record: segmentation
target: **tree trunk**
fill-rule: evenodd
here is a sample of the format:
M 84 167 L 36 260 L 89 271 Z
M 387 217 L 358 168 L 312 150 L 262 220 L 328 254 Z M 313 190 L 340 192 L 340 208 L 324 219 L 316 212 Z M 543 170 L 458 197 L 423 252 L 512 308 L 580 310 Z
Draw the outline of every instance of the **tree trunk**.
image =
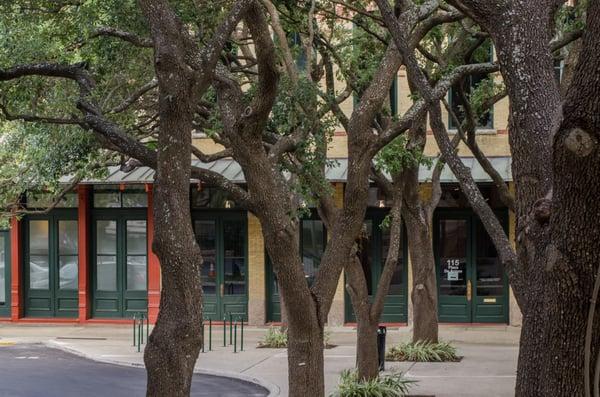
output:
M 359 380 L 369 380 L 377 378 L 379 373 L 378 352 L 377 338 L 378 322 L 376 321 L 372 321 L 368 312 L 366 313 L 357 313 L 357 367 Z
M 413 277 L 413 287 L 411 297 L 413 305 L 413 342 L 422 341 L 438 342 L 438 319 L 437 288 L 433 248 L 429 225 L 427 219 L 413 215 L 405 216 Z
M 296 326 L 296 322 L 291 322 L 288 331 L 288 357 L 289 379 L 289 397 L 324 396 L 324 360 L 323 356 L 324 340 L 324 329 L 313 319 L 300 326 Z

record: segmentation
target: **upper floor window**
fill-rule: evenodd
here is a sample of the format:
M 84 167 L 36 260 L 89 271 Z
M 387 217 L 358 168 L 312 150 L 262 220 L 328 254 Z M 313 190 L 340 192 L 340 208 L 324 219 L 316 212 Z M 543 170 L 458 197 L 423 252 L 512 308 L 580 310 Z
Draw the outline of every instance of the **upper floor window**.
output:
M 93 200 L 93 208 L 142 208 L 147 207 L 147 195 L 143 186 L 126 186 L 122 188 L 114 185 L 94 185 Z
M 481 84 L 491 84 L 493 77 L 488 74 L 475 74 L 467 76 L 449 90 L 449 102 L 451 107 L 459 122 L 463 122 L 466 116 L 465 111 L 465 101 L 469 101 L 475 90 L 486 88 Z M 488 41 L 478 48 L 471 57 L 470 63 L 491 62 L 493 59 L 493 48 L 491 42 Z M 493 108 L 489 108 L 478 115 L 476 127 L 482 129 L 493 129 Z M 450 114 L 448 125 L 450 129 L 458 129 L 454 119 Z M 461 87 L 465 97 L 460 95 Z

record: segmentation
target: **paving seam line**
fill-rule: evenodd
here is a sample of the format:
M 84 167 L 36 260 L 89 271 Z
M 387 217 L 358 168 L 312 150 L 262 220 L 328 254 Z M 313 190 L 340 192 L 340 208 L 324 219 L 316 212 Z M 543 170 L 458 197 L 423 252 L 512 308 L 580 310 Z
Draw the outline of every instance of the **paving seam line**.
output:
M 281 392 L 277 385 L 259 378 L 254 377 L 234 372 L 212 370 L 206 369 L 198 369 L 194 368 L 194 374 L 201 374 L 232 378 L 256 384 L 266 389 L 269 393 L 267 397 L 279 397 Z M 53 340 L 49 340 L 40 342 L 44 345 L 51 348 L 55 348 L 77 356 L 97 362 L 128 367 L 145 368 L 144 364 L 106 359 L 99 358 L 95 356 L 87 354 L 71 347 L 66 346 Z

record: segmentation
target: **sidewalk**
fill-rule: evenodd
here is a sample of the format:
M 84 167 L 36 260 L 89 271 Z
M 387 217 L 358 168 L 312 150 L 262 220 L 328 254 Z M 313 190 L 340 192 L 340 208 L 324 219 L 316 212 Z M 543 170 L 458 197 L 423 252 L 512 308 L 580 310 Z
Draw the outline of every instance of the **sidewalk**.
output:
M 400 370 L 419 382 L 410 390 L 413 395 L 458 396 L 506 397 L 514 395 L 515 372 L 520 328 L 501 326 L 470 327 L 445 325 L 440 327 L 440 339 L 455 342 L 463 361 L 456 363 L 386 363 L 386 370 Z M 130 326 L 115 326 L 93 325 L 80 326 L 66 325 L 0 324 L 0 345 L 11 343 L 43 343 L 99 361 L 128 365 L 143 366 L 143 355 L 132 346 L 132 330 Z M 247 327 L 244 331 L 244 351 L 233 354 L 233 346 L 223 347 L 223 326 L 213 326 L 212 351 L 208 352 L 208 329 L 206 329 L 206 353 L 201 353 L 196 366 L 197 371 L 211 374 L 226 375 L 254 381 L 272 390 L 272 395 L 287 396 L 287 354 L 285 349 L 257 349 L 256 345 L 266 332 L 267 327 Z M 325 351 L 325 383 L 327 395 L 334 390 L 342 370 L 353 367 L 355 359 L 355 331 L 351 328 L 329 328 L 331 335 L 331 343 L 338 346 Z M 387 346 L 410 339 L 410 328 L 388 328 Z M 226 335 L 229 343 L 229 328 Z

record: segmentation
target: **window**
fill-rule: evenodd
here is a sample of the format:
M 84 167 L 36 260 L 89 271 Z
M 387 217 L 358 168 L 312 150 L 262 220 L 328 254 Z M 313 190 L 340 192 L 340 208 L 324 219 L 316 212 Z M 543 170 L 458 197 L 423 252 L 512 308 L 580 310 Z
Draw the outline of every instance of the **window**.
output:
M 451 108 L 461 123 L 465 118 L 465 114 L 464 110 L 465 104 L 462 99 L 469 100 L 472 93 L 483 84 L 490 84 L 489 74 L 473 74 L 465 78 L 459 83 L 453 86 L 450 90 L 448 95 Z M 471 57 L 471 63 L 490 62 L 493 60 L 493 48 L 490 41 L 480 46 Z M 476 128 L 489 129 L 493 128 L 493 108 L 479 115 Z M 455 129 L 458 127 L 453 118 L 449 115 L 449 120 L 448 124 L 450 129 Z M 461 98 L 459 92 L 461 86 L 466 98 Z
M 49 193 L 39 192 L 29 192 L 27 195 L 27 208 L 37 208 L 41 209 L 50 207 L 54 203 L 55 199 L 55 195 Z M 78 197 L 76 192 L 70 192 L 65 194 L 55 206 L 55 208 L 78 208 Z
M 143 187 L 139 186 L 127 186 L 122 190 L 112 185 L 94 185 L 93 204 L 94 208 L 142 208 L 147 207 L 147 195 Z
M 191 207 L 194 209 L 203 209 L 201 208 L 210 209 L 226 209 L 235 208 L 236 204 L 225 191 L 214 187 L 207 187 L 200 185 L 200 187 L 193 186 L 191 190 Z

